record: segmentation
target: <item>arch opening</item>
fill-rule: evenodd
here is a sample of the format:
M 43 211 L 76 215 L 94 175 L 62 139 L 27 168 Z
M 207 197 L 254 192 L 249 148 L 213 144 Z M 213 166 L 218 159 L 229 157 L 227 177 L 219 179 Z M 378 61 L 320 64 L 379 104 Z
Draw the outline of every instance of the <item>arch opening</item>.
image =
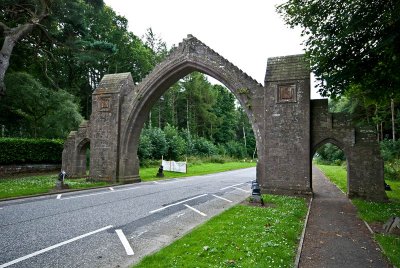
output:
M 326 176 L 333 183 L 341 190 L 348 195 L 349 189 L 349 168 L 348 159 L 344 150 L 340 142 L 334 139 L 329 138 L 319 143 L 313 148 L 312 153 L 312 161 L 313 165 L 318 167 Z M 314 183 L 311 180 L 311 185 L 313 192 L 320 191 L 317 187 L 313 187 Z
M 90 174 L 89 169 L 90 171 L 90 140 L 86 138 L 80 142 L 78 146 L 77 152 L 76 167 L 76 176 L 83 177 L 89 176 Z
M 187 101 L 185 110 L 176 111 L 171 120 L 162 119 L 165 115 L 165 111 L 161 110 L 163 103 L 165 108 L 166 103 L 172 99 L 168 97 L 169 91 L 174 91 L 185 90 L 176 85 L 191 82 L 188 80 L 201 76 L 207 75 L 221 82 L 225 87 L 221 85 L 213 85 L 219 89 L 227 91 L 236 100 L 234 108 L 241 107 L 238 111 L 240 111 L 242 119 L 242 128 L 240 129 L 243 134 L 243 141 L 246 145 L 244 150 L 246 156 L 255 157 L 259 150 L 260 142 L 254 134 L 258 132 L 258 128 L 254 121 L 253 114 L 246 104 L 246 100 L 242 93 L 238 93 L 238 89 L 244 88 L 230 80 L 229 76 L 206 66 L 205 64 L 193 63 L 188 61 L 173 67 L 173 68 L 167 71 L 163 71 L 164 75 L 159 75 L 159 78 L 149 83 L 144 83 L 143 87 L 138 89 L 139 94 L 143 92 L 141 100 L 134 108 L 128 121 L 127 127 L 123 135 L 122 150 L 120 166 L 120 178 L 128 177 L 132 175 L 137 176 L 139 169 L 139 161 L 138 154 L 142 159 L 144 155 L 139 149 L 139 143 L 147 142 L 139 137 L 143 130 L 150 126 L 166 127 L 166 123 L 173 126 L 178 126 L 179 130 L 185 129 L 189 134 L 209 139 L 218 142 L 218 137 L 213 136 L 216 128 L 212 121 L 218 121 L 211 117 L 208 122 L 203 122 L 202 131 L 193 131 L 193 126 L 190 126 L 189 117 L 194 115 L 189 111 L 189 107 L 194 106 L 193 100 Z M 151 113 L 151 107 L 159 107 L 158 111 Z M 254 145 L 250 154 L 248 147 Z M 186 121 L 187 126 L 182 126 L 182 121 Z M 178 113 L 185 116 L 178 116 Z M 250 132 L 245 130 L 250 128 Z M 247 119 L 245 123 L 243 118 Z M 233 139 L 237 140 L 234 136 Z
M 189 157 L 210 158 L 214 161 L 224 161 L 228 159 L 248 159 L 255 162 L 256 152 L 254 134 L 247 116 L 235 97 L 228 89 L 221 84 L 212 84 L 204 73 L 192 72 L 177 81 L 158 99 L 150 110 L 147 121 L 144 123 L 139 140 L 138 155 L 140 167 L 155 163 L 162 158 L 166 160 L 183 161 Z

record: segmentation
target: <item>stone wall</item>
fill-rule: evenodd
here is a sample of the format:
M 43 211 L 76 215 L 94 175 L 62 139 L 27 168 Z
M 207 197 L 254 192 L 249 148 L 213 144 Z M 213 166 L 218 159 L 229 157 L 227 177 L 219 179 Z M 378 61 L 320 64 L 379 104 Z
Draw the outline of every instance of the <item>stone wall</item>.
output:
M 59 172 L 62 165 L 58 164 L 26 164 L 24 165 L 0 165 L 0 179 L 2 178 L 6 178 L 10 176 L 18 174 L 31 173 L 53 172 Z

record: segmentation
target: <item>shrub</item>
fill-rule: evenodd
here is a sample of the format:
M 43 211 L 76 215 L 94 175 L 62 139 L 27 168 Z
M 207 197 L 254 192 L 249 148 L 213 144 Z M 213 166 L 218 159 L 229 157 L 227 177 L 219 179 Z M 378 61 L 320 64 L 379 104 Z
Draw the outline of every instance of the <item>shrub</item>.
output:
M 242 159 L 246 157 L 247 156 L 246 149 L 243 143 L 235 141 L 229 141 L 229 142 L 225 144 L 226 151 L 229 156 L 239 159 Z
M 193 141 L 194 145 L 194 154 L 198 156 L 203 156 L 201 157 L 217 155 L 217 148 L 213 143 L 206 139 L 202 137 L 198 138 Z
M 62 154 L 64 141 L 57 139 L 35 139 L 13 138 L 0 138 L 0 164 L 21 164 L 25 163 L 29 164 L 44 163 L 61 163 Z

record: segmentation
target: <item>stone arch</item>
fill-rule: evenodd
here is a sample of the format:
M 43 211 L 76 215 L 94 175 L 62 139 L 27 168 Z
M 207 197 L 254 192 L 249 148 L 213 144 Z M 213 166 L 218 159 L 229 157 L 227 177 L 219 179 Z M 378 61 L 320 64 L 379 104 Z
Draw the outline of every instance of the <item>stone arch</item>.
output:
M 387 199 L 384 189 L 383 161 L 380 155 L 379 145 L 376 141 L 375 132 L 368 128 L 361 128 L 354 125 L 351 117 L 345 114 L 337 113 L 330 113 L 328 110 L 328 100 L 311 100 L 311 143 L 310 158 L 313 156 L 317 148 L 325 143 L 330 142 L 343 150 L 346 157 L 347 165 L 347 176 L 348 196 L 351 198 L 357 197 L 366 199 L 383 200 Z
M 256 138 L 257 150 L 262 152 L 261 119 L 258 123 L 253 111 L 258 108 L 255 97 L 260 91 L 263 92 L 263 86 L 251 78 L 235 66 L 205 45 L 197 39 L 189 35 L 171 54 L 170 56 L 156 67 L 127 97 L 127 101 L 124 105 L 123 110 L 127 111 L 127 116 L 121 130 L 121 154 L 119 166 L 119 177 L 125 180 L 133 179 L 137 178 L 139 168 L 137 155 L 138 143 L 142 127 L 147 119 L 149 111 L 153 105 L 162 95 L 171 86 L 180 79 L 194 71 L 198 71 L 208 75 L 218 80 L 222 83 L 234 94 L 246 113 L 252 125 Z
M 76 168 L 75 172 L 77 177 L 87 176 L 86 175 L 87 166 L 87 162 L 86 153 L 88 148 L 90 148 L 90 139 L 88 138 L 84 138 L 78 143 L 76 153 L 77 151 L 76 158 Z

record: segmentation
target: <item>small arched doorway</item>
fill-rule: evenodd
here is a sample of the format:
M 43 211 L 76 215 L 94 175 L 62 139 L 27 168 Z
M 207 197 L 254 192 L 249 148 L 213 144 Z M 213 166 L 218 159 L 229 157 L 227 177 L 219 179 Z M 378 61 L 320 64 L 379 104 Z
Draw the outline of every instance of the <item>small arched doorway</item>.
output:
M 83 177 L 88 176 L 89 174 L 90 160 L 90 140 L 86 138 L 79 143 L 77 150 L 77 153 L 76 158 L 77 156 L 76 163 L 76 176 Z
M 312 169 L 314 172 L 316 167 L 317 168 L 324 173 L 327 178 L 334 184 L 344 193 L 348 196 L 349 183 L 348 168 L 348 162 L 344 151 L 342 146 L 339 142 L 334 139 L 328 139 L 323 141 L 316 146 L 313 151 L 312 160 L 313 165 Z M 311 185 L 314 193 L 314 183 L 315 182 L 311 181 Z M 313 176 L 311 176 L 313 181 Z

